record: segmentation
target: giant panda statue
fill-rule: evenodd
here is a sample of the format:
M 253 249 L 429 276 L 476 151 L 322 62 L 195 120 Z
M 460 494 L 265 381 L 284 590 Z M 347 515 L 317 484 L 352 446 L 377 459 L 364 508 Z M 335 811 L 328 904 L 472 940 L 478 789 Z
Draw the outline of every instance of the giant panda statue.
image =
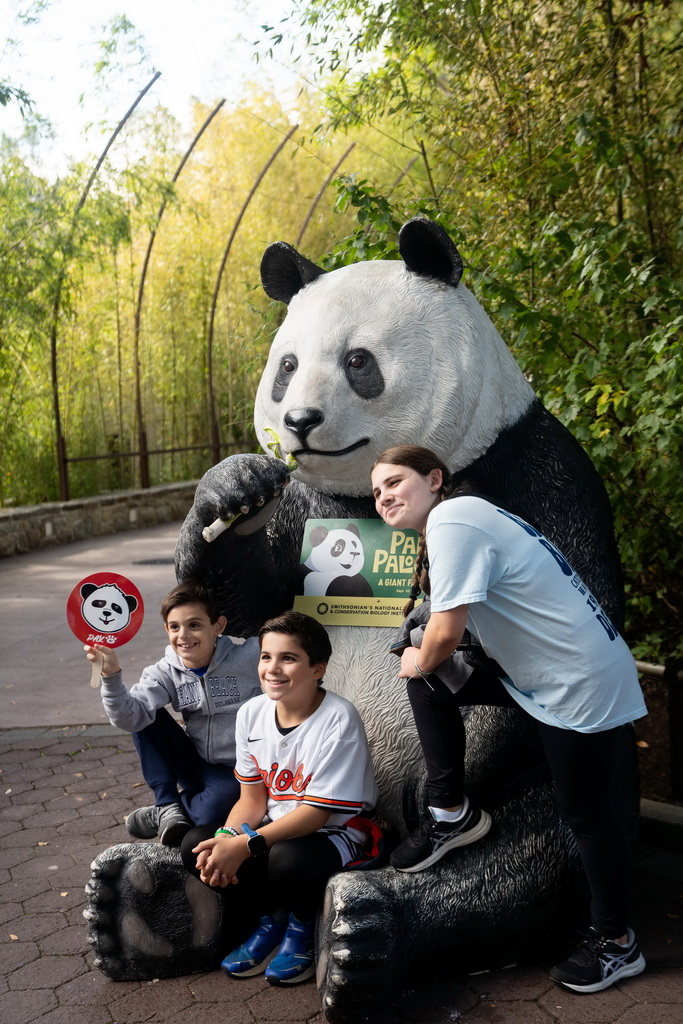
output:
M 300 585 L 299 559 L 305 519 L 377 517 L 370 491 L 370 467 L 383 448 L 400 443 L 424 444 L 437 452 L 462 482 L 534 523 L 563 551 L 613 620 L 623 622 L 622 586 L 608 500 L 594 467 L 570 433 L 544 408 L 482 307 L 461 281 L 462 260 L 443 228 L 424 218 L 407 222 L 399 234 L 400 261 L 364 262 L 326 273 L 282 241 L 268 247 L 261 266 L 266 294 L 289 305 L 287 315 L 276 336 L 256 395 L 255 426 L 264 451 L 276 436 L 297 465 L 290 482 L 286 463 L 268 455 L 235 455 L 212 468 L 201 481 L 177 544 L 177 576 L 206 579 L 217 590 L 232 633 L 251 636 L 266 618 L 290 607 Z M 419 977 L 429 980 L 446 963 L 452 975 L 547 954 L 585 911 L 585 886 L 572 836 L 559 819 L 533 722 L 516 709 L 472 708 L 467 715 L 467 788 L 492 814 L 495 826 L 484 840 L 455 852 L 424 873 L 405 874 L 390 868 L 340 873 L 330 880 L 319 920 L 317 981 L 326 1018 L 336 1023 L 365 1018 L 374 1002 Z M 94 864 L 87 915 L 99 966 L 114 979 L 161 977 L 214 967 L 234 938 L 220 895 L 183 875 L 176 853 L 155 845 L 125 844 L 104 852 Z M 354 701 L 366 725 L 381 796 L 380 812 L 403 835 L 415 826 L 423 804 L 422 760 L 403 684 L 397 681 L 397 660 L 389 652 L 392 629 L 330 627 L 334 653 L 324 684 Z M 635 814 L 637 802 L 631 734 L 623 729 L 621 801 Z M 209 544 L 202 534 L 217 518 L 233 524 Z

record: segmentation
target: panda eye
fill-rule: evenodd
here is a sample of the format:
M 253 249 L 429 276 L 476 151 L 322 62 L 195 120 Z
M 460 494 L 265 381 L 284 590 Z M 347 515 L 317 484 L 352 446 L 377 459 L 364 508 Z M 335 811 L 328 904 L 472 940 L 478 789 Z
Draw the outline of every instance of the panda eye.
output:
M 339 539 L 331 549 L 331 555 L 334 557 L 339 557 L 343 552 L 345 548 L 345 542 Z
M 382 394 L 385 386 L 383 377 L 377 361 L 371 352 L 365 349 L 360 348 L 345 354 L 344 370 L 348 382 L 353 391 L 361 398 L 368 400 L 375 398 Z
M 106 606 L 106 601 L 99 599 L 101 600 L 96 600 L 92 602 L 94 608 L 102 608 Z
M 289 378 L 295 373 L 298 367 L 298 362 L 293 353 L 282 357 L 275 374 L 272 385 L 271 396 L 273 401 L 277 403 L 282 401 L 285 395 L 290 382 Z
M 111 607 L 117 614 L 121 614 L 122 612 L 122 608 L 118 604 L 112 603 Z

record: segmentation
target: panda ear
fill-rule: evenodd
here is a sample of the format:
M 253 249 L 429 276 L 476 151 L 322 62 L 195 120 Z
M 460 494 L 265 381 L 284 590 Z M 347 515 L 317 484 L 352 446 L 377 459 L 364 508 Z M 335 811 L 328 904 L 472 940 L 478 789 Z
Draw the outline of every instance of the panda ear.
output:
M 315 526 L 311 532 L 310 537 L 310 542 L 313 547 L 317 546 L 323 542 L 328 533 L 328 529 L 323 526 Z
M 355 523 L 349 523 L 346 528 L 348 532 L 350 532 L 355 535 L 360 540 L 360 531 Z
M 84 600 L 88 598 L 92 593 L 98 589 L 98 586 L 92 583 L 86 583 L 81 586 L 80 592 L 81 596 Z
M 134 612 L 138 605 L 138 601 L 134 596 L 130 595 L 124 595 L 127 604 L 131 613 Z
M 265 251 L 261 264 L 261 279 L 264 290 L 271 299 L 288 303 L 301 289 L 326 272 L 322 269 L 301 255 L 290 244 L 280 241 L 270 245 Z
M 399 250 L 408 270 L 420 276 L 438 279 L 455 287 L 460 281 L 463 270 L 463 261 L 456 247 L 444 229 L 437 223 L 425 218 L 414 218 L 403 225 L 399 233 Z

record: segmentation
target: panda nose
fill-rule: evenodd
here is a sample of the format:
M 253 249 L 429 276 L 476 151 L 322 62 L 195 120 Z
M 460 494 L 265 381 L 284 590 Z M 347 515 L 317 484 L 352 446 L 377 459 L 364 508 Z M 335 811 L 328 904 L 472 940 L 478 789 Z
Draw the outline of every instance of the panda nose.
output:
M 285 425 L 303 441 L 309 432 L 324 421 L 324 415 L 321 410 L 313 408 L 304 408 L 290 411 L 284 417 Z

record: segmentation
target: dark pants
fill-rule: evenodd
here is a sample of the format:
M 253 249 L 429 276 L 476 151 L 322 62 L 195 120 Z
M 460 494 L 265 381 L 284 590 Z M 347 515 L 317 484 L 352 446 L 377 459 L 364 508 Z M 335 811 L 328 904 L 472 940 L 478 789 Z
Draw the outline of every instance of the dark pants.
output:
M 239 795 L 239 784 L 235 778 L 233 766 L 211 764 L 203 760 L 184 730 L 165 709 L 159 709 L 152 724 L 132 736 L 140 759 L 144 779 L 153 792 L 156 806 L 180 802 L 195 825 L 199 826 L 224 821 Z
M 342 856 L 326 834 L 314 833 L 310 835 L 279 841 L 262 857 L 246 859 L 237 874 L 240 883 L 217 890 L 233 902 L 234 912 L 247 916 L 271 914 L 280 907 L 284 907 L 302 921 L 309 921 L 314 918 L 322 899 L 327 881 L 331 875 L 342 869 Z M 191 852 L 198 843 L 212 837 L 215 828 L 195 828 L 185 836 L 181 845 L 181 854 L 185 868 L 197 878 L 199 874 L 195 866 L 197 855 Z
M 591 891 L 591 920 L 594 927 L 607 938 L 617 938 L 627 931 L 629 856 L 625 823 L 616 820 L 612 799 L 616 741 L 622 729 L 612 729 L 596 733 L 585 733 L 558 728 L 536 721 L 551 773 L 560 812 L 574 834 Z M 465 750 L 465 730 L 460 708 L 469 705 L 518 706 L 497 677 L 477 670 L 455 695 L 433 675 L 429 678 L 433 689 L 421 679 L 408 679 L 408 693 L 427 767 L 427 795 L 432 807 L 451 807 L 462 803 Z

